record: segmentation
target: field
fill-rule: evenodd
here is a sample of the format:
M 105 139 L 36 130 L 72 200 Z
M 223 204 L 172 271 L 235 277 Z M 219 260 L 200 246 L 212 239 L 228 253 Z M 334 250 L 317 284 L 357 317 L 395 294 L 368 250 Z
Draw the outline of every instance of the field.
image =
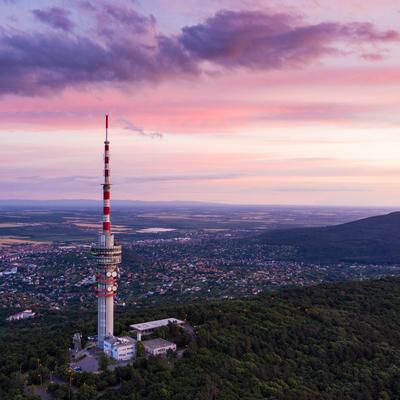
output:
M 122 241 L 132 241 L 157 237 L 179 236 L 185 233 L 195 234 L 199 232 L 232 234 L 244 236 L 274 229 L 334 225 L 374 215 L 387 213 L 392 210 L 381 208 L 348 208 L 261 206 L 240 206 L 196 203 L 172 204 L 122 202 L 114 201 L 112 213 L 113 230 Z M 70 203 L 66 202 L 48 204 L 39 202 L 16 204 L 1 202 L 0 207 L 0 243 L 7 244 L 14 240 L 41 242 L 89 242 L 95 240 L 101 225 L 101 202 Z

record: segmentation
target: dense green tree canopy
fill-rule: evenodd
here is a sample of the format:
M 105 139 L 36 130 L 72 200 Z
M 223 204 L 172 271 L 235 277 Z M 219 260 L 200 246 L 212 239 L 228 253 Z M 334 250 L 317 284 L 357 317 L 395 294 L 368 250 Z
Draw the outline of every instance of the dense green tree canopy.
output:
M 139 357 L 134 364 L 98 374 L 76 373 L 72 378 L 75 388 L 73 399 L 90 399 L 97 395 L 99 400 L 148 400 L 152 399 L 189 400 L 255 400 L 260 399 L 295 400 L 367 400 L 400 398 L 400 279 L 384 279 L 379 281 L 355 282 L 286 290 L 249 299 L 218 301 L 187 305 L 172 305 L 161 309 L 129 310 L 117 313 L 118 331 L 126 330 L 129 324 L 143 320 L 170 316 L 187 317 L 197 335 L 194 341 L 173 329 L 162 330 L 159 335 L 174 335 L 187 348 L 182 358 L 170 357 L 162 359 Z M 60 374 L 67 361 L 66 349 L 69 347 L 73 331 L 79 330 L 86 334 L 95 331 L 95 314 L 84 314 L 77 318 L 77 311 L 46 314 L 35 320 L 0 325 L 0 395 L 1 399 L 23 399 L 19 375 L 57 370 Z M 51 387 L 56 399 L 68 398 L 68 387 L 61 385 Z

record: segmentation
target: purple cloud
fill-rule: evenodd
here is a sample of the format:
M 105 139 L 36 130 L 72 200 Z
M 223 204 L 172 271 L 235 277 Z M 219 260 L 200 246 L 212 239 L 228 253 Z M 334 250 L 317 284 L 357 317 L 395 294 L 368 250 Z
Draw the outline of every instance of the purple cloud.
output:
M 73 24 L 69 17 L 70 12 L 62 8 L 54 7 L 46 9 L 36 9 L 32 11 L 35 17 L 42 22 L 49 25 L 54 28 L 62 30 L 68 32 L 72 30 Z
M 307 24 L 297 17 L 287 14 L 270 14 L 259 11 L 221 11 L 197 25 L 184 27 L 178 35 L 164 35 L 157 32 L 155 17 L 145 17 L 128 7 L 100 3 L 96 8 L 81 7 L 87 19 L 92 19 L 95 34 L 86 34 L 65 35 L 57 32 L 35 33 L 21 33 L 13 30 L 9 33 L 4 30 L 0 32 L 0 94 L 8 93 L 30 95 L 41 94 L 71 86 L 103 82 L 128 83 L 142 81 L 156 82 L 177 77 L 192 77 L 202 73 L 204 60 L 221 68 L 238 68 L 271 69 L 294 68 L 306 65 L 326 55 L 345 54 L 360 49 L 361 57 L 368 60 L 366 47 L 371 44 L 375 53 L 378 44 L 400 40 L 398 31 L 378 31 L 371 23 L 333 23 Z M 72 27 L 67 11 L 56 8 L 33 11 L 39 19 L 60 30 L 67 31 Z
M 176 75 L 182 76 L 186 73 L 193 74 L 195 67 L 187 55 L 180 53 L 176 56 L 175 44 L 167 38 L 160 38 L 157 49 L 148 49 L 135 42 L 125 43 L 118 42 L 108 47 L 104 47 L 87 38 L 81 37 L 70 38 L 63 35 L 38 34 L 34 35 L 14 35 L 9 36 L 3 35 L 0 40 L 1 57 L 0 70 L 0 93 L 28 94 L 29 95 L 42 94 L 72 85 L 103 82 L 157 81 L 167 76 Z
M 129 35 L 141 35 L 143 40 L 145 36 L 150 37 L 154 34 L 156 27 L 156 20 L 154 16 L 143 16 L 133 9 L 122 5 L 107 3 L 101 5 L 96 7 L 88 8 L 86 4 L 80 5 L 96 20 L 97 33 L 109 40 L 120 40 L 125 41 Z
M 400 33 L 392 30 L 380 32 L 370 23 L 323 23 L 311 25 L 304 24 L 299 19 L 286 14 L 268 14 L 256 11 L 241 12 L 227 11 L 220 11 L 214 16 L 207 19 L 204 23 L 184 28 L 179 39 L 187 51 L 199 60 L 206 60 L 227 67 L 245 66 L 266 69 L 272 69 L 290 67 L 308 63 L 325 55 L 342 53 L 337 47 L 340 43 L 354 45 L 379 43 L 400 40 Z

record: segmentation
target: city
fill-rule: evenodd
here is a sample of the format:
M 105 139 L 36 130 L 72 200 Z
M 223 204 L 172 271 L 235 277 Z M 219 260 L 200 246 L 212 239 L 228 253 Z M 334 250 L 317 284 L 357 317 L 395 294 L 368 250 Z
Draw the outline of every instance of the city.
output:
M 179 234 L 164 233 L 158 234 L 161 238 L 141 239 L 131 242 L 122 242 L 124 251 L 118 295 L 115 302 L 117 306 L 150 304 L 198 300 L 204 298 L 227 298 L 253 295 L 266 290 L 277 289 L 283 286 L 304 286 L 327 282 L 335 282 L 347 280 L 358 280 L 400 275 L 400 264 L 367 264 L 357 263 L 317 264 L 301 261 L 282 261 L 279 256 L 287 251 L 286 247 L 270 250 L 267 245 L 261 246 L 237 242 L 239 233 L 232 231 L 229 238 L 221 238 L 220 234 L 200 231 L 197 236 L 192 232 L 186 236 Z M 0 308 L 14 308 L 50 307 L 57 310 L 66 307 L 76 306 L 90 308 L 94 306 L 93 286 L 95 282 L 95 265 L 90 253 L 90 244 L 72 243 L 67 245 L 41 244 L 15 244 L 0 248 L 0 287 L 1 299 Z

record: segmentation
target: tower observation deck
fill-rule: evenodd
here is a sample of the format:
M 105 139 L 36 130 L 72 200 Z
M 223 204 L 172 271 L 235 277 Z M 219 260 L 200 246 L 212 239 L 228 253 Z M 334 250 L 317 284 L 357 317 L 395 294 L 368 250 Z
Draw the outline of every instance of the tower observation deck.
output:
M 114 241 L 114 236 L 111 232 L 110 209 L 110 171 L 109 167 L 110 155 L 109 149 L 110 145 L 108 138 L 108 115 L 106 115 L 106 120 L 104 162 L 103 204 L 103 218 L 102 229 L 99 234 L 98 243 L 92 245 L 92 254 L 96 260 L 96 282 L 95 291 L 98 301 L 98 333 L 97 346 L 103 349 L 104 338 L 108 336 L 113 336 L 114 324 L 114 297 L 117 291 L 117 281 L 118 275 L 117 266 L 121 261 L 121 246 Z

